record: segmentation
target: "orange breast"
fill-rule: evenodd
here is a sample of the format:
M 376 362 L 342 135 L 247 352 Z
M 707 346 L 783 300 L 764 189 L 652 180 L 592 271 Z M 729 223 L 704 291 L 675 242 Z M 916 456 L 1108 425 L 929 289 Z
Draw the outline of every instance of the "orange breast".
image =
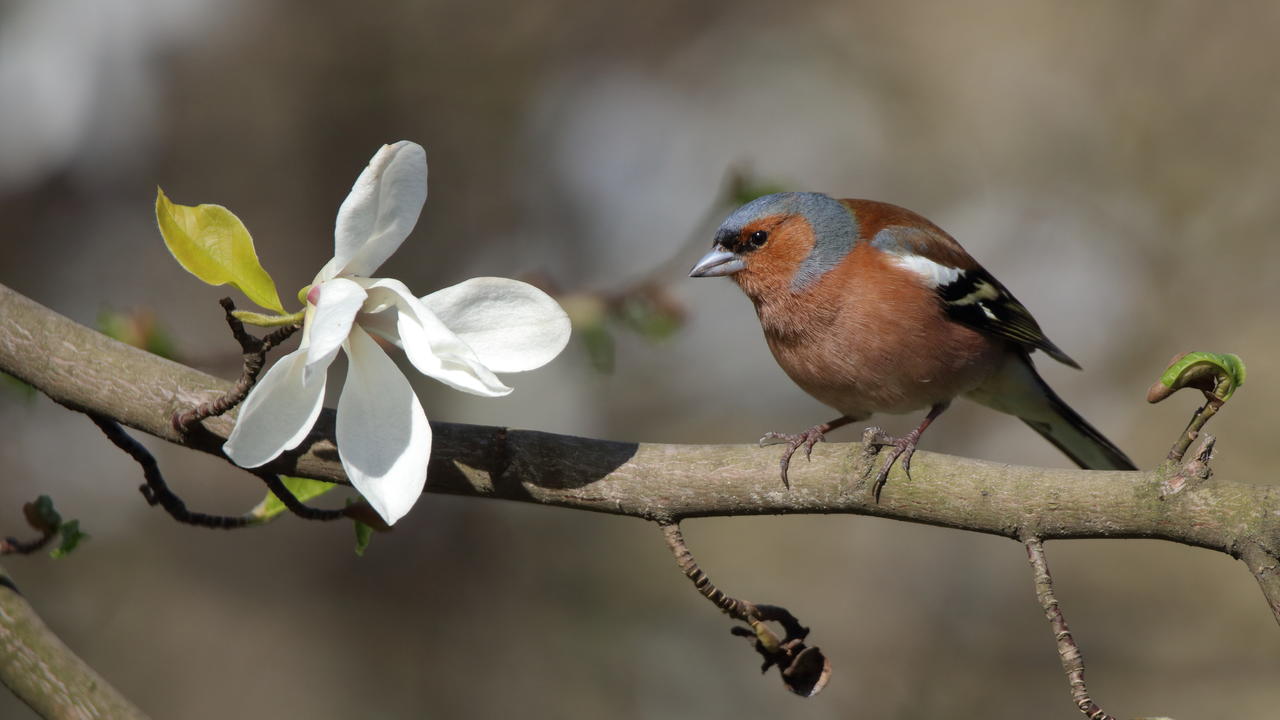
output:
M 978 386 L 987 378 L 1006 349 L 1005 343 L 948 320 L 932 290 L 913 274 L 887 262 L 883 255 L 860 242 L 842 264 L 799 294 L 787 288 L 752 296 L 769 346 L 777 362 L 794 382 L 819 401 L 857 419 L 879 412 L 906 413 L 949 400 Z

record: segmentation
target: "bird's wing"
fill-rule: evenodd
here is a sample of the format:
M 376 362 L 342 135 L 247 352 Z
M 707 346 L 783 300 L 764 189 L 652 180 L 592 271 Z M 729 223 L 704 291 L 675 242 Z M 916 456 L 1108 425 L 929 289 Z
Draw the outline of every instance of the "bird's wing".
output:
M 985 333 L 1009 339 L 1028 348 L 1038 348 L 1065 365 L 1080 369 L 1078 364 L 1047 338 L 1030 312 L 997 280 L 981 266 L 964 270 L 950 283 L 938 285 L 935 289 L 949 318 Z
M 1064 364 L 1079 369 L 1079 365 L 1047 338 L 1030 312 L 997 280 L 975 260 L 949 235 L 926 219 L 895 207 L 905 219 L 909 215 L 910 225 L 900 221 L 885 224 L 869 238 L 872 245 L 894 257 L 896 264 L 914 272 L 936 292 L 948 316 L 955 321 L 985 333 L 1013 341 L 1028 349 L 1038 348 Z

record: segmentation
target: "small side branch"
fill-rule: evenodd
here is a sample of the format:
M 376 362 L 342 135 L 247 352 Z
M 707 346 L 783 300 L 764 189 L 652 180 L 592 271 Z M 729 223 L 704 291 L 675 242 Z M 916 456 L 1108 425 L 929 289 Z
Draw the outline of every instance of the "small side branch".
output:
M 16 554 L 21 555 L 31 554 L 37 552 L 49 544 L 52 539 L 58 535 L 56 529 L 51 531 L 46 530 L 40 537 L 25 541 L 12 536 L 0 539 L 0 555 Z
M 347 508 L 333 509 L 314 508 L 300 501 L 284 484 L 275 473 L 264 471 L 254 472 L 266 484 L 268 488 L 284 505 L 293 514 L 305 520 L 324 521 L 338 520 L 351 514 Z
M 1186 452 L 1194 441 L 1198 438 L 1203 427 L 1217 412 L 1225 403 L 1215 397 L 1209 396 L 1203 406 L 1197 408 L 1183 433 L 1176 440 L 1170 450 L 1166 459 L 1170 464 L 1175 465 L 1181 462 Z
M 139 488 L 149 505 L 161 505 L 172 518 L 181 523 L 217 529 L 234 529 L 255 525 L 257 520 L 249 516 L 215 515 L 189 511 L 183 500 L 169 488 L 154 457 L 146 448 L 125 432 L 119 424 L 103 416 L 88 414 L 93 421 L 116 446 L 128 454 L 142 467 L 146 483 Z M 317 521 L 332 521 L 347 517 L 354 517 L 380 528 L 386 526 L 370 519 L 367 505 L 360 503 L 337 509 L 314 508 L 300 501 L 284 484 L 275 473 L 267 471 L 249 471 L 264 482 L 270 491 L 277 496 L 290 512 L 303 519 Z M 47 537 L 36 546 L 25 552 L 33 552 L 47 542 Z M 0 543 L 0 550 L 6 546 Z M 6 542 L 15 542 L 11 538 Z
M 1041 540 L 1033 536 L 1025 536 L 1023 541 L 1033 572 L 1036 594 L 1054 633 L 1061 662 L 1071 687 L 1072 698 L 1082 713 L 1091 720 L 1117 720 L 1112 716 L 1103 711 L 1090 697 L 1085 683 L 1083 659 L 1059 607 Z
M 1280 624 L 1280 558 L 1257 543 L 1246 543 L 1240 553 L 1240 557 L 1245 563 L 1260 585 L 1266 600 L 1276 620 Z
M 227 322 L 243 353 L 243 368 L 241 376 L 230 390 L 220 397 L 192 408 L 184 412 L 174 414 L 172 422 L 177 432 L 184 433 L 195 424 L 207 418 L 222 415 L 241 402 L 255 383 L 264 366 L 266 355 L 269 351 L 290 337 L 299 329 L 298 325 L 286 326 L 273 331 L 260 339 L 249 334 L 240 320 L 234 316 L 235 306 L 231 298 L 223 298 L 220 303 L 225 312 Z
M 697 564 L 685 542 L 677 522 L 660 523 L 667 544 L 682 571 L 694 584 L 695 588 L 725 614 L 748 625 L 750 629 L 735 626 L 732 630 L 734 635 L 751 639 L 756 650 L 764 659 L 762 673 L 776 665 L 787 688 L 798 695 L 810 697 L 821 691 L 829 680 L 831 670 L 830 663 L 817 647 L 806 647 L 803 641 L 810 632 L 786 609 L 779 606 L 757 604 L 731 597 L 715 586 Z M 767 626 L 765 622 L 777 622 L 785 630 L 785 637 L 781 639 Z
M 233 529 L 248 526 L 253 522 L 246 517 L 213 515 L 189 511 L 183 501 L 169 489 L 155 459 L 147 449 L 125 432 L 117 422 L 103 416 L 89 413 L 89 417 L 104 433 L 111 442 L 128 454 L 142 467 L 146 483 L 139 488 L 149 505 L 161 505 L 171 517 L 179 522 L 198 526 L 222 529 Z

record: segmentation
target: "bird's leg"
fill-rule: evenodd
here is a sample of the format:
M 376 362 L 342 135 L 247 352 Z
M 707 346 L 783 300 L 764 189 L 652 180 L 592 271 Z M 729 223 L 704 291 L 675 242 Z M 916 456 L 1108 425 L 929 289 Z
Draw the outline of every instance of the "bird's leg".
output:
M 806 451 L 806 459 L 810 459 L 813 446 L 820 441 L 825 441 L 825 433 L 853 422 L 854 418 L 847 416 L 842 416 L 829 422 L 814 426 L 801 433 L 795 434 L 789 434 L 770 432 L 763 436 L 758 442 L 760 446 L 785 443 L 789 446 L 784 452 L 780 460 L 781 476 L 784 486 L 789 489 L 788 469 L 790 460 L 795 451 L 803 445 Z
M 876 477 L 872 490 L 875 501 L 879 503 L 880 493 L 887 480 L 888 475 L 894 463 L 901 458 L 901 464 L 905 473 L 910 477 L 910 461 L 921 435 L 930 424 L 949 407 L 949 401 L 932 406 L 930 412 L 916 428 L 901 438 L 893 438 L 878 430 L 867 434 L 872 436 L 863 440 L 871 444 L 893 447 Z

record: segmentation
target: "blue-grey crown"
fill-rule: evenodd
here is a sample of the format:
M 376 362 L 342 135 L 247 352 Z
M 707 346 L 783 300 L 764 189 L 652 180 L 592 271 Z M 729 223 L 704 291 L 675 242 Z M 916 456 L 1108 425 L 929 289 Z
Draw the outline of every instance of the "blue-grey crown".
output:
M 735 236 L 747 225 L 761 218 L 776 215 L 799 215 L 804 217 L 813 229 L 815 236 L 814 246 L 808 257 L 803 261 L 792 283 L 792 289 L 800 290 L 840 263 L 852 248 L 857 235 L 857 223 L 851 211 L 844 205 L 827 195 L 813 192 L 788 192 L 766 195 L 752 200 L 731 213 L 716 232 L 717 241 L 727 236 Z

